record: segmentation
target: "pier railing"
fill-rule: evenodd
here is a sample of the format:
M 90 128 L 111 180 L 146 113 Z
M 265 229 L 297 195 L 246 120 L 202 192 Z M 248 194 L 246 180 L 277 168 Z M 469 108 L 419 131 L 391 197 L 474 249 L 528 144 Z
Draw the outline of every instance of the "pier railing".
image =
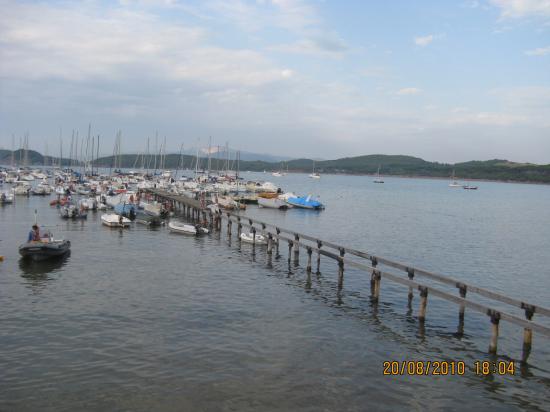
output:
M 503 320 L 524 328 L 523 338 L 522 361 L 526 362 L 532 348 L 533 331 L 550 338 L 550 328 L 532 321 L 535 314 L 545 317 L 550 316 L 550 309 L 513 298 L 436 273 L 410 266 L 362 251 L 347 247 L 252 218 L 238 212 L 226 211 L 213 211 L 204 207 L 196 200 L 162 191 L 148 189 L 150 193 L 171 203 L 173 207 L 191 219 L 207 222 L 212 228 L 221 231 L 223 218 L 227 221 L 227 236 L 232 236 L 232 225 L 237 224 L 237 236 L 239 240 L 243 227 L 249 228 L 253 236 L 253 247 L 258 232 L 267 238 L 267 255 L 271 258 L 275 247 L 275 255 L 280 256 L 281 242 L 287 242 L 289 263 L 293 260 L 298 266 L 300 249 L 306 250 L 307 256 L 307 272 L 312 273 L 312 254 L 316 253 L 317 270 L 319 274 L 322 256 L 332 259 L 337 263 L 339 289 L 344 287 L 344 269 L 346 265 L 370 273 L 371 298 L 375 303 L 379 300 L 381 280 L 385 279 L 408 288 L 408 303 L 410 308 L 414 296 L 413 291 L 418 290 L 420 297 L 418 320 L 423 324 L 426 318 L 428 294 L 459 305 L 459 318 L 458 333 L 462 335 L 464 328 L 464 313 L 466 307 L 489 317 L 491 325 L 490 353 L 496 353 L 499 333 L 499 322 Z M 489 300 L 523 310 L 525 318 L 497 309 L 493 306 L 476 302 L 466 298 L 468 292 L 482 296 Z M 458 291 L 458 296 L 437 288 L 425 280 L 437 282 L 455 287 Z M 399 270 L 401 274 L 379 269 L 381 266 Z

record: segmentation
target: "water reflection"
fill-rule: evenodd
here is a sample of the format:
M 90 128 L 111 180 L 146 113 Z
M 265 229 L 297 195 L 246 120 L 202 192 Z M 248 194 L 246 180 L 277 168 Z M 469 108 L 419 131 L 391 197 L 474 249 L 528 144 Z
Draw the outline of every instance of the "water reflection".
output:
M 19 267 L 23 273 L 21 276 L 27 279 L 42 279 L 47 278 L 47 274 L 59 269 L 66 265 L 68 263 L 70 255 L 70 250 L 64 255 L 59 257 L 46 260 L 42 261 L 34 261 L 30 259 L 25 259 L 21 258 L 19 261 Z

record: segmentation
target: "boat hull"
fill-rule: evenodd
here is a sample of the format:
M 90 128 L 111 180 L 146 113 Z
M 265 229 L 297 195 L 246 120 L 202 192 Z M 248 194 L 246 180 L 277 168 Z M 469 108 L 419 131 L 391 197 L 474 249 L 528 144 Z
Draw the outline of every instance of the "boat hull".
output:
M 70 251 L 71 242 L 67 240 L 57 241 L 44 243 L 42 242 L 29 242 L 24 244 L 19 247 L 19 252 L 22 258 L 37 261 L 41 261 L 56 258 L 64 255 Z

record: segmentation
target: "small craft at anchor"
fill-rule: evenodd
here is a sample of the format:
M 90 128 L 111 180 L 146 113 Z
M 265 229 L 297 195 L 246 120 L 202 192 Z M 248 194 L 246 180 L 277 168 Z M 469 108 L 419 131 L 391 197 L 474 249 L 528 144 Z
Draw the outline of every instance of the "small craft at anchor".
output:
M 70 241 L 62 239 L 54 239 L 52 234 L 49 231 L 42 235 L 37 224 L 34 224 L 30 232 L 26 243 L 20 245 L 19 250 L 20 255 L 25 259 L 30 259 L 34 261 L 41 261 L 62 256 L 69 252 L 71 244 Z

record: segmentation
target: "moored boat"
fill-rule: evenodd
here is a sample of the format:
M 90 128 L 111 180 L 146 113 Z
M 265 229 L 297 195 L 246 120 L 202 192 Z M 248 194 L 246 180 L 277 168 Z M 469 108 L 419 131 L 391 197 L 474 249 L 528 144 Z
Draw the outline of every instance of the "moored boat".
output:
M 131 221 L 127 218 L 123 216 L 119 215 L 112 213 L 114 214 L 103 214 L 101 217 L 102 224 L 103 224 L 109 227 L 118 227 L 123 228 L 128 227 L 131 223 Z
M 171 232 L 183 234 L 196 235 L 197 233 L 197 229 L 195 226 L 178 222 L 173 221 L 169 222 L 168 226 Z
M 306 197 L 290 197 L 285 201 L 293 206 L 300 208 L 311 209 L 316 210 L 320 210 L 324 209 L 324 205 L 320 202 L 311 198 L 311 195 Z
M 279 209 L 285 210 L 292 207 L 293 206 L 289 204 L 284 201 L 284 200 L 276 198 L 258 198 L 258 206 L 261 207 Z
M 256 245 L 266 245 L 267 241 L 266 237 L 260 234 L 246 233 L 242 232 L 240 236 L 240 240 L 247 243 L 252 243 Z

